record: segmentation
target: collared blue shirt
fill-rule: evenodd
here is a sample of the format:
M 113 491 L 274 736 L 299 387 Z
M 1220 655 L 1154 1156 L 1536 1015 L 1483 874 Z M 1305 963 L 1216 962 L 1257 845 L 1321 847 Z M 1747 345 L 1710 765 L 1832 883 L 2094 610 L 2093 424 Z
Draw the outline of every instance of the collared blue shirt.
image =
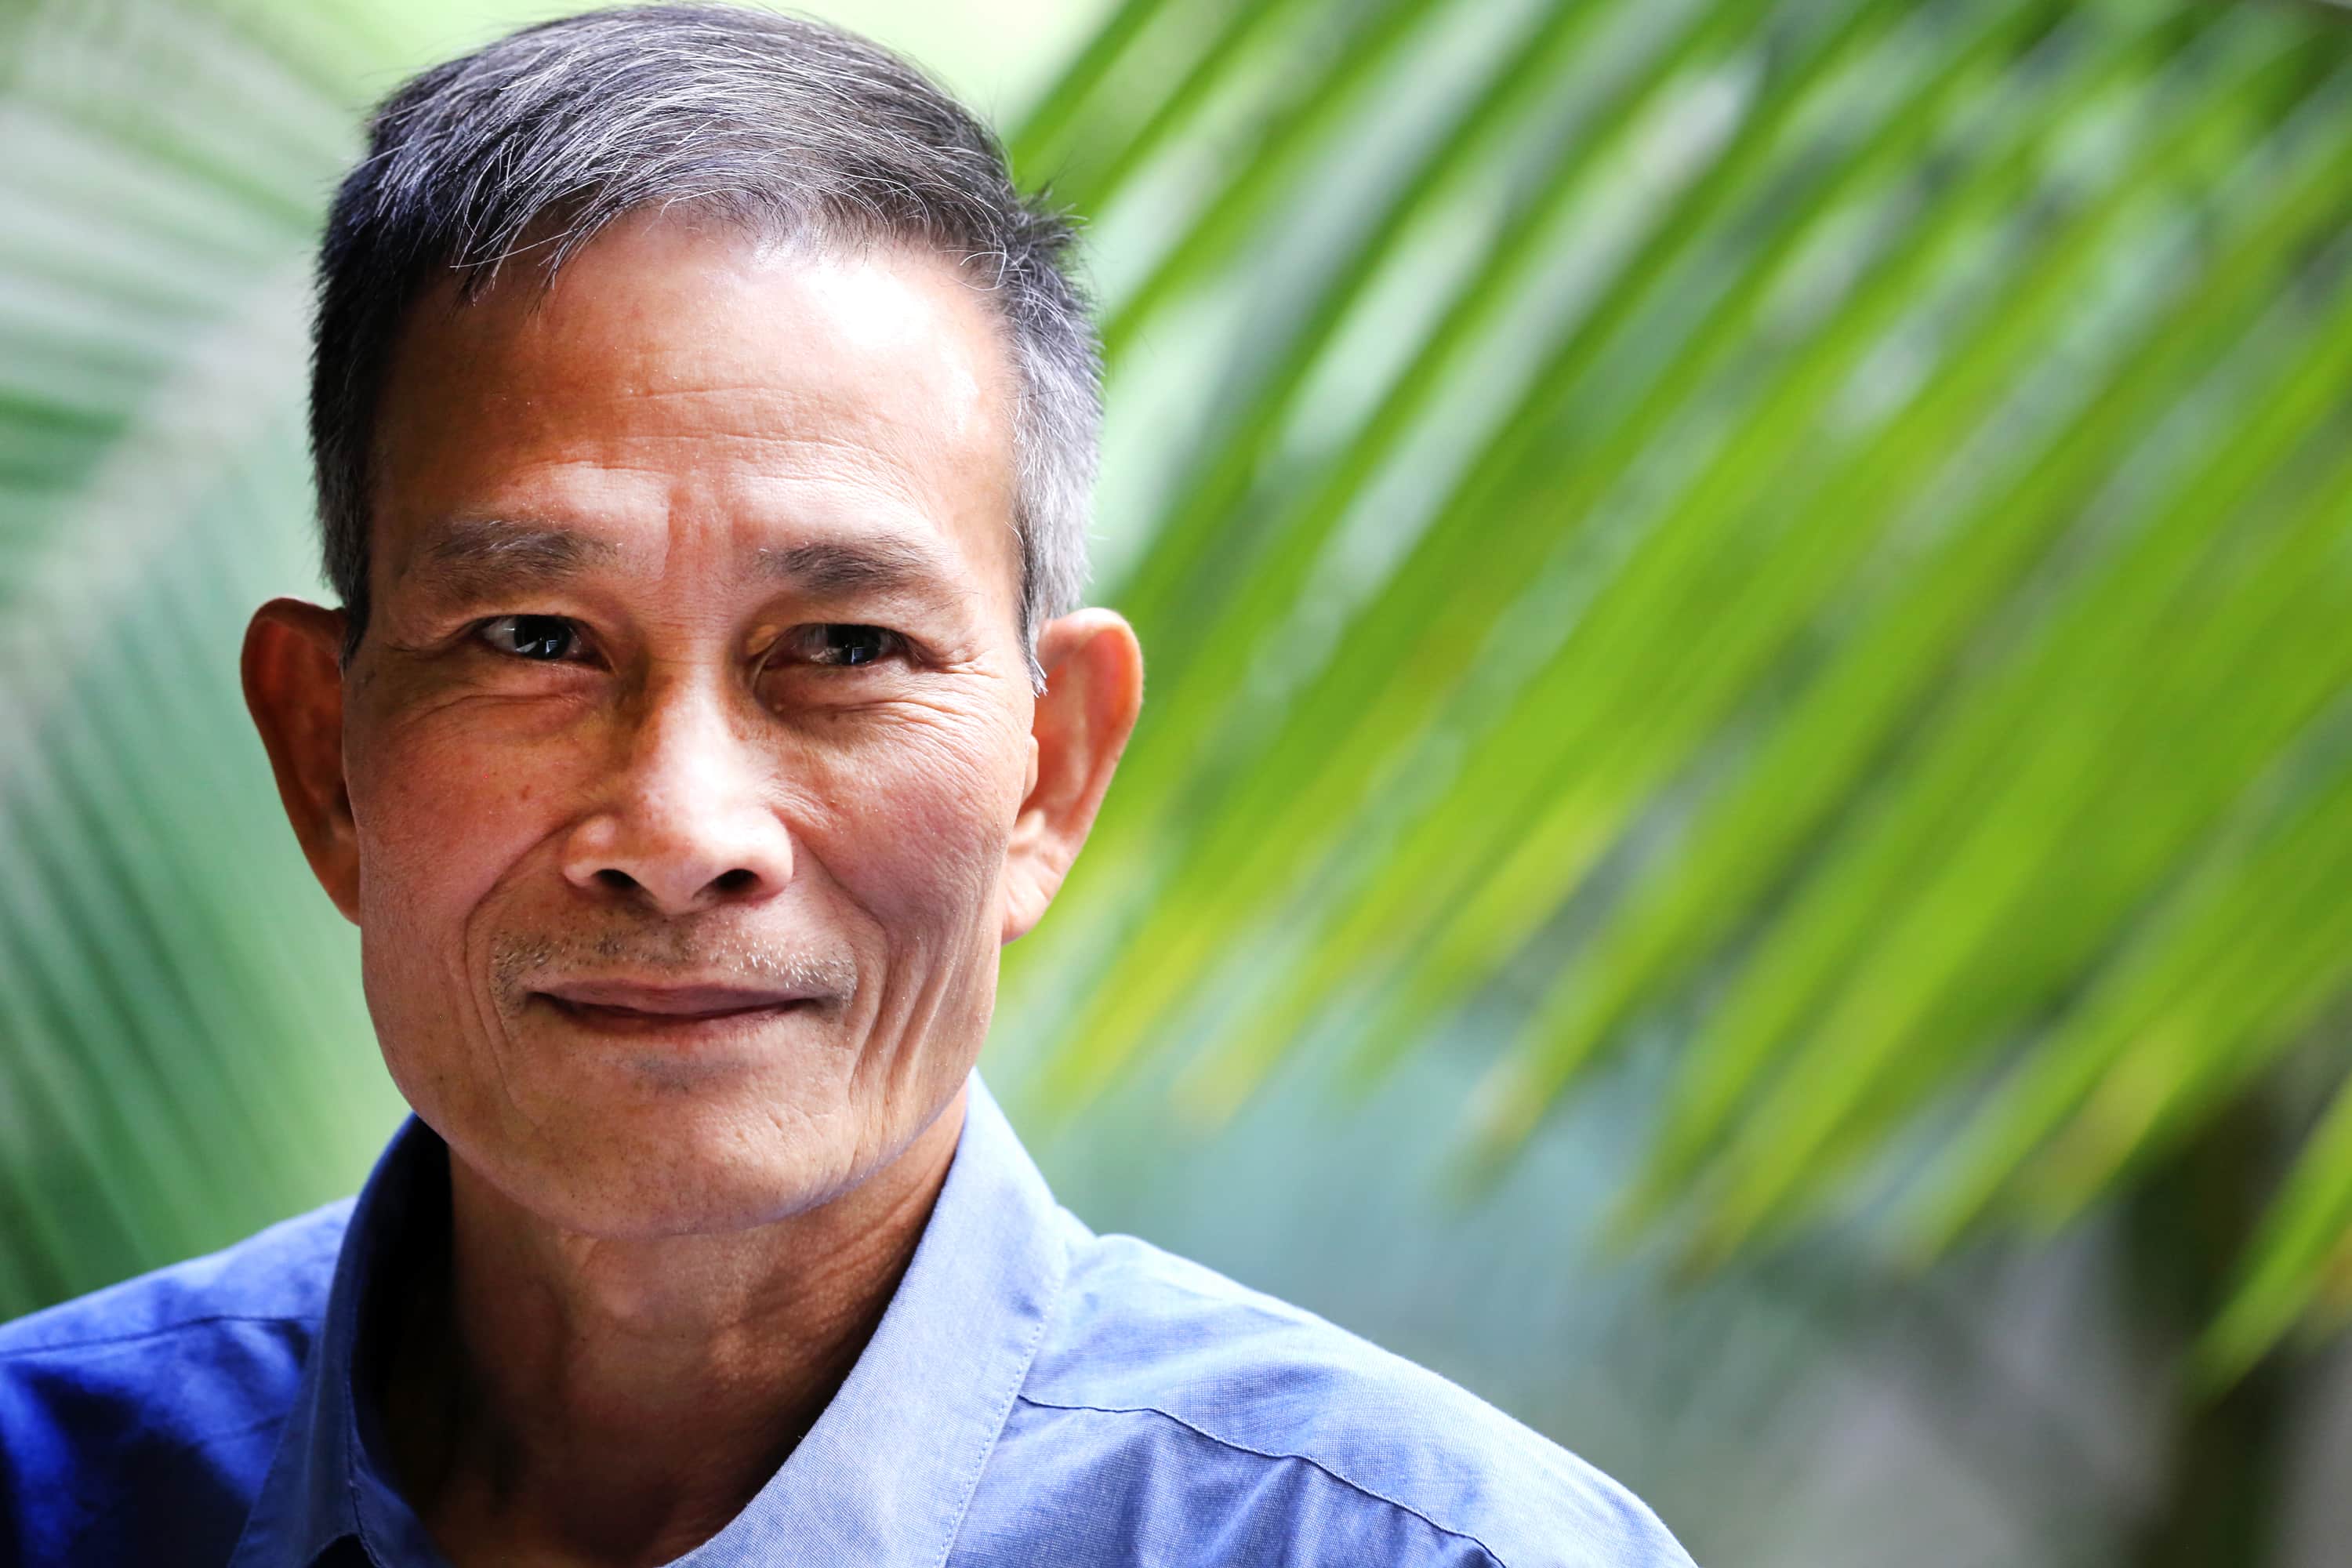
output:
M 1454 1385 L 1316 1317 L 1127 1236 L 1097 1236 L 1061 1207 L 975 1073 L 957 1154 L 910 1265 L 869 1343 L 814 1425 L 745 1510 L 679 1568 L 785 1563 L 979 1568 L 1249 1564 L 1651 1568 L 1691 1561 L 1642 1502 L 1594 1468 Z M 245 1242 L 0 1327 L 0 1563 L 301 1568 L 319 1563 L 404 1568 L 443 1562 L 388 1476 L 357 1359 L 413 1246 L 446 1237 L 446 1146 L 413 1117 L 402 1126 L 359 1195 L 260 1232 Z

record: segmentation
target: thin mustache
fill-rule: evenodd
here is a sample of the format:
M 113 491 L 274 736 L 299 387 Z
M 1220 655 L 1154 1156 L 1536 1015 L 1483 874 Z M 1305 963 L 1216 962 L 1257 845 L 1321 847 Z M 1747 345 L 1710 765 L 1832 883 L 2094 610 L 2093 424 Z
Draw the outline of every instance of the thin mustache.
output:
M 693 931 L 691 927 L 667 926 L 632 931 L 608 931 L 591 936 L 500 935 L 493 939 L 490 964 L 494 990 L 503 1006 L 518 1010 L 541 981 L 593 979 L 601 973 L 691 973 L 698 984 L 740 983 L 745 990 L 813 991 L 831 995 L 845 1004 L 855 995 L 859 978 L 856 965 L 845 956 Z

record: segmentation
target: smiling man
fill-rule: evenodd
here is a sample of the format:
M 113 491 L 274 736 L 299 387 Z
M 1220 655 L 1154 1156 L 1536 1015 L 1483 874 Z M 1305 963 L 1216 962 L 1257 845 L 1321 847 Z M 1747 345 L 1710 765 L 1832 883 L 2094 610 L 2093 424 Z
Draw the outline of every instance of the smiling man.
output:
M 245 683 L 294 832 L 326 893 L 362 932 L 365 994 L 390 1072 L 414 1110 L 359 1195 L 236 1246 L 0 1329 L 0 1557 L 38 1564 L 1687 1564 L 1664 1527 L 1611 1480 L 1451 1384 L 1312 1317 L 1130 1238 L 1096 1236 L 1055 1204 L 975 1073 L 1003 946 L 1037 924 L 1087 837 L 1142 700 L 1138 642 L 1117 614 L 1078 607 L 1099 401 L 1094 337 L 1064 269 L 1067 226 L 1016 195 L 988 132 L 894 57 L 817 24 L 722 8 L 652 8 L 575 18 L 521 32 L 404 86 L 334 204 L 322 255 L 311 420 L 329 569 L 341 608 L 277 600 L 253 618 Z

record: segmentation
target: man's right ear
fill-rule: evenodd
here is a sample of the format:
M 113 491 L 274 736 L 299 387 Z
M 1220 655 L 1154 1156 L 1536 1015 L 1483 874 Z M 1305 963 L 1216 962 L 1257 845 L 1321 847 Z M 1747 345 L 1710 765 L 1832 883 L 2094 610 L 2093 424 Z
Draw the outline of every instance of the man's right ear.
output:
M 241 666 L 246 700 L 269 757 L 281 798 L 298 840 L 318 880 L 346 919 L 358 920 L 359 865 L 356 835 L 342 763 L 343 695 L 341 658 L 346 615 L 290 598 L 277 598 L 262 605 L 252 617 L 244 643 Z

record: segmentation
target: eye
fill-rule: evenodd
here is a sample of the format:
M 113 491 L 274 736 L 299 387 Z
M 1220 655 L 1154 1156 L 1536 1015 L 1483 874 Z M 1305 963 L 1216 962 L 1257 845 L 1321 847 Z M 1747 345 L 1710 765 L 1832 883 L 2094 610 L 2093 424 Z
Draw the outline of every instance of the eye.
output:
M 779 654 L 801 662 L 829 667 L 854 667 L 873 663 L 896 653 L 907 652 L 906 639 L 899 634 L 878 626 L 840 623 L 820 623 L 793 628 L 774 645 Z
M 558 661 L 577 651 L 582 641 L 573 622 L 560 616 L 542 615 L 520 615 L 498 617 L 480 624 L 475 634 L 497 652 L 529 660 L 546 662 Z

